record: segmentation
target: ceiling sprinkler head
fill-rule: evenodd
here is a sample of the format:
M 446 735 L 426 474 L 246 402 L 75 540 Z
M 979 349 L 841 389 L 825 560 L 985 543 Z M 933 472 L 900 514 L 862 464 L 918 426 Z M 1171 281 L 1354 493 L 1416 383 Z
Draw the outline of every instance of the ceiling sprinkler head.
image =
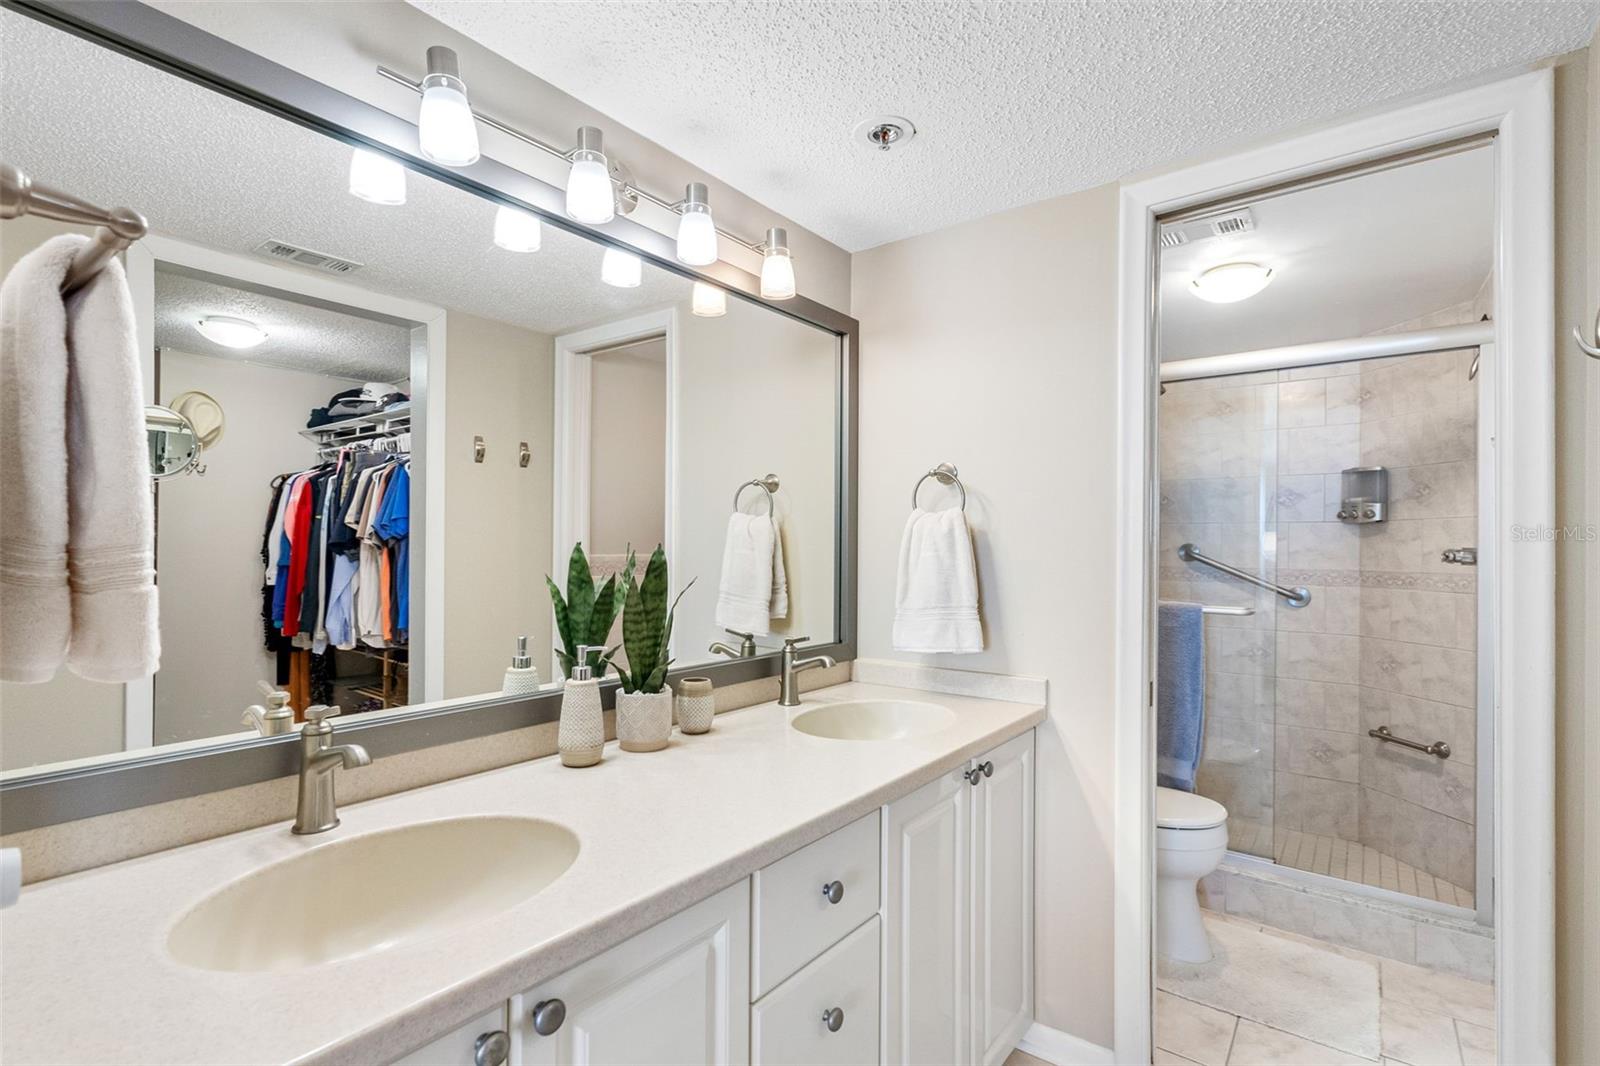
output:
M 915 126 L 908 120 L 899 116 L 882 116 L 865 121 L 857 126 L 855 132 L 856 142 L 868 149 L 887 152 L 892 148 L 901 147 L 912 139 L 916 132 Z

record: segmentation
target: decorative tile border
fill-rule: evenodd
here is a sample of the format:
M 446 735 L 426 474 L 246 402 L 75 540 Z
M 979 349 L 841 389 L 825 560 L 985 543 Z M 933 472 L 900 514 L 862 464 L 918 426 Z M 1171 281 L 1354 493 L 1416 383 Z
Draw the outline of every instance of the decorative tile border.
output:
M 1476 592 L 1476 576 L 1470 573 L 1450 574 L 1348 570 L 1297 570 L 1281 569 L 1271 578 L 1281 585 L 1317 587 L 1361 587 L 1416 590 L 1470 594 Z M 1160 581 L 1182 581 L 1238 587 L 1237 579 L 1195 568 L 1179 567 L 1162 567 L 1157 570 Z
M 885 659 L 856 659 L 853 664 L 852 679 L 857 682 L 915 689 L 1011 702 L 1044 705 L 1047 701 L 1047 679 L 1037 677 L 993 674 Z

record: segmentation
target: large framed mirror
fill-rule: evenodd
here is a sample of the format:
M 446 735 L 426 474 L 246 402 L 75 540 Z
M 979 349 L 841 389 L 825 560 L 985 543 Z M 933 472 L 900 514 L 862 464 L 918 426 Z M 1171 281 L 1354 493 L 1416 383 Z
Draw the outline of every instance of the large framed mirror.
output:
M 672 260 L 662 235 L 625 220 L 592 232 L 553 211 L 555 189 L 489 158 L 457 172 L 421 160 L 411 125 L 142 6 L 36 4 L 0 8 L 9 97 L 0 117 L 4 162 L 94 203 L 134 206 L 151 227 L 123 256 L 138 323 L 147 403 L 178 411 L 195 454 L 154 479 L 161 655 L 155 675 L 122 685 L 88 681 L 63 671 L 43 684 L 0 683 L 0 784 L 5 832 L 279 776 L 290 764 L 289 737 L 257 735 L 246 711 L 270 689 L 295 708 L 336 703 L 375 757 L 554 719 L 569 646 L 551 603 L 578 574 L 598 585 L 662 547 L 680 603 L 673 635 L 673 669 L 731 682 L 772 675 L 783 639 L 804 636 L 839 659 L 853 656 L 854 320 L 804 299 L 760 301 L 755 278 L 722 262 L 697 273 Z M 730 588 L 729 535 L 767 522 L 773 531 L 770 589 Z M 52 235 L 85 228 L 29 216 L 5 222 L 0 275 Z M 538 676 L 507 678 L 521 641 Z

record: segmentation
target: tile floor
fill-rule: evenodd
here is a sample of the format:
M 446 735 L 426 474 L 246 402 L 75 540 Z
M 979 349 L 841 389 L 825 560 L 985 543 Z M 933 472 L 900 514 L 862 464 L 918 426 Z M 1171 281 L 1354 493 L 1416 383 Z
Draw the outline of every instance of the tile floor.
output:
M 1244 819 L 1229 818 L 1229 847 L 1235 851 L 1272 859 L 1281 865 L 1301 869 L 1471 909 L 1475 907 L 1474 893 L 1428 873 L 1373 848 L 1337 837 L 1288 830 Z
M 1368 963 L 1377 971 L 1379 986 L 1379 1027 L 1384 1066 L 1493 1066 L 1496 1049 L 1493 986 L 1348 949 L 1331 947 L 1304 937 L 1222 915 L 1207 914 L 1206 922 L 1230 922 L 1252 929 L 1260 936 L 1316 946 L 1331 953 Z M 1158 976 L 1155 1027 L 1155 1066 L 1292 1066 L 1374 1062 L 1311 1041 L 1298 1034 L 1277 1029 L 1171 994 Z

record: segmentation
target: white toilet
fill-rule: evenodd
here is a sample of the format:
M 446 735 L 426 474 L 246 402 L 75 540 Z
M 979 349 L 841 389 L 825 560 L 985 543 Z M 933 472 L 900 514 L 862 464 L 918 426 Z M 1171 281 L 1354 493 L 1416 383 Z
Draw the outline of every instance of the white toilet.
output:
M 1162 955 L 1181 962 L 1200 963 L 1210 961 L 1213 954 L 1203 923 L 1197 896 L 1197 882 L 1217 868 L 1227 848 L 1227 810 L 1221 804 L 1200 795 L 1158 786 L 1156 800 L 1157 950 Z

